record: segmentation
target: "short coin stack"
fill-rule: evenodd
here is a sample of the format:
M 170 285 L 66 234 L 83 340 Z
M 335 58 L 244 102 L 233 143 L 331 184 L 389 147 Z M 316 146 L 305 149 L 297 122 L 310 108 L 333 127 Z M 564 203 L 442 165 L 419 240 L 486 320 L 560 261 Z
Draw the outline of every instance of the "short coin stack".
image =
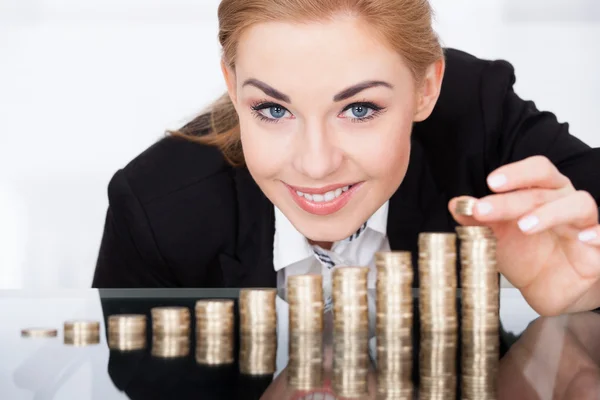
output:
M 457 287 L 456 266 L 456 233 L 420 233 L 419 238 L 419 255 L 418 264 L 420 293 L 419 294 L 419 310 L 421 331 L 434 332 L 456 332 L 458 325 L 458 319 L 456 305 L 456 291 Z
M 242 289 L 239 296 L 240 330 L 239 370 L 242 374 L 253 375 L 266 375 L 275 373 L 277 340 L 276 335 L 277 324 L 276 305 L 276 289 L 266 289 Z
M 378 399 L 413 400 L 412 364 L 413 356 L 412 336 L 409 330 L 398 333 L 381 332 L 377 334 L 377 387 Z
M 290 333 L 289 342 L 288 381 L 289 386 L 295 390 L 306 391 L 313 390 L 321 387 L 323 383 L 323 359 L 322 336 L 321 332 L 316 333 L 308 332 L 299 332 L 297 333 Z
M 147 319 L 145 315 L 141 314 L 123 314 L 119 315 L 111 315 L 108 319 L 108 340 L 109 348 L 113 350 L 124 351 L 131 351 L 144 349 L 146 346 L 146 339 Z
M 323 317 L 324 307 L 322 281 L 322 275 L 310 274 L 308 275 L 295 275 L 288 277 L 287 284 L 287 300 L 289 304 L 289 328 L 290 332 L 322 332 L 323 328 Z
M 420 376 L 419 400 L 451 400 L 456 398 L 456 363 L 457 341 L 457 330 L 453 332 L 421 332 L 420 345 L 420 360 L 419 364 Z
M 461 275 L 462 297 L 462 395 L 464 399 L 497 399 L 497 392 L 495 381 L 499 360 L 499 280 L 496 262 L 496 240 L 491 229 L 484 227 L 456 227 L 457 232 L 461 241 Z
M 458 200 L 456 204 L 455 211 L 458 215 L 469 216 L 473 216 L 474 214 L 473 213 L 475 205 L 477 200 L 473 198 L 465 198 Z
M 377 271 L 376 292 L 376 329 L 377 335 L 384 333 L 400 333 L 405 334 L 411 332 L 413 321 L 413 296 L 412 292 L 413 270 L 411 253 L 402 251 L 376 252 L 375 259 Z
M 334 332 L 332 388 L 336 395 L 343 398 L 355 398 L 365 396 L 368 392 L 368 375 L 370 360 L 368 350 L 368 332 L 339 332 Z
M 356 333 L 363 332 L 368 332 L 369 327 L 367 282 L 369 269 L 367 267 L 339 267 L 333 270 L 332 279 L 333 317 L 334 330 Z
M 100 323 L 96 321 L 68 321 L 64 323 L 64 344 L 76 346 L 84 346 L 98 344 L 100 340 Z
M 219 365 L 232 363 L 234 359 L 233 355 L 234 343 L 234 304 L 233 300 L 198 300 L 195 305 L 196 327 L 196 360 L 198 364 L 207 365 Z
M 184 357 L 188 355 L 190 350 L 190 322 L 191 324 L 190 310 L 186 307 L 156 307 L 151 309 L 153 337 L 152 342 L 152 355 L 156 357 L 165 358 L 169 358 Z

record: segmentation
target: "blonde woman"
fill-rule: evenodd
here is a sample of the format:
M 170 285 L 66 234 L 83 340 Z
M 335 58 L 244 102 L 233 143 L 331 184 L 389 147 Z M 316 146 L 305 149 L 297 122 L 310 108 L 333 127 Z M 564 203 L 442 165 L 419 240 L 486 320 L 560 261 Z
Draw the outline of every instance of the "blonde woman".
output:
M 222 72 L 229 92 L 193 121 L 152 146 L 116 174 L 109 185 L 109 206 L 93 287 L 240 287 L 284 285 L 286 275 L 310 272 L 322 273 L 326 279 L 337 265 L 373 265 L 374 252 L 391 249 L 416 251 L 419 231 L 454 231 L 456 224 L 480 224 L 490 226 L 498 238 L 498 269 L 518 288 L 536 311 L 548 315 L 600 307 L 600 232 L 597 203 L 600 196 L 600 149 L 593 149 L 576 138 L 551 113 L 538 111 L 533 103 L 522 100 L 513 90 L 514 71 L 508 62 L 482 60 L 458 50 L 442 49 L 431 25 L 431 9 L 427 0 L 222 0 L 219 9 L 219 39 L 222 46 Z M 479 199 L 473 219 L 452 214 L 456 198 L 464 194 Z

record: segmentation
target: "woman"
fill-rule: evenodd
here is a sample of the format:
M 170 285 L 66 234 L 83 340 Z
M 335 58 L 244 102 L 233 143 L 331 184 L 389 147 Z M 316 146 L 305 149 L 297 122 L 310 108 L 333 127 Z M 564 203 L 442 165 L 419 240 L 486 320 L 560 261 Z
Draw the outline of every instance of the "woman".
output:
M 431 11 L 427 0 L 223 0 L 219 6 L 220 42 L 223 48 L 222 71 L 229 92 L 207 112 L 151 147 L 114 176 L 109 186 L 110 205 L 93 285 L 97 287 L 243 287 L 284 285 L 286 274 L 322 272 L 327 283 L 331 268 L 341 264 L 370 265 L 377 250 L 409 250 L 416 254 L 418 232 L 453 231 L 457 224 L 491 226 L 498 239 L 498 268 L 523 294 L 534 309 L 545 316 L 600 307 L 600 231 L 597 202 L 600 197 L 600 153 L 569 134 L 567 124 L 559 124 L 552 114 L 538 111 L 532 103 L 521 100 L 511 88 L 515 80 L 512 67 L 504 61 L 485 61 L 453 49 L 442 50 L 431 25 Z M 453 212 L 457 196 L 467 195 L 479 198 L 474 218 L 460 217 Z

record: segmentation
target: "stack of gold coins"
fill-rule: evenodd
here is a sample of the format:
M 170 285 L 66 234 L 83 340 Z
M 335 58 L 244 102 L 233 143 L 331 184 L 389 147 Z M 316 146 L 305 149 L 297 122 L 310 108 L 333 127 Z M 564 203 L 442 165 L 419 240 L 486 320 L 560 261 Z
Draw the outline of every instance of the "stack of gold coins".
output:
M 139 314 L 122 314 L 120 315 L 111 315 L 108 319 L 108 338 L 109 348 L 113 350 L 126 351 L 140 350 L 146 348 L 146 336 L 147 320 L 145 315 Z
M 153 337 L 152 342 L 152 355 L 156 357 L 167 358 L 171 358 L 184 357 L 188 355 L 190 350 L 190 328 L 191 320 L 189 307 L 156 307 L 151 309 Z
M 420 383 L 419 398 L 422 400 L 451 400 L 456 398 L 456 378 L 457 329 L 453 332 L 421 332 L 419 361 Z
M 290 332 L 322 332 L 323 328 L 323 318 L 324 306 L 322 282 L 322 275 L 311 274 L 309 275 L 296 275 L 288 277 L 287 284 L 287 300 L 289 304 L 289 326 Z
M 464 198 L 459 200 L 458 200 L 455 207 L 455 212 L 459 215 L 469 216 L 473 216 L 474 215 L 473 211 L 477 200 L 473 198 Z
M 275 331 L 277 326 L 276 303 L 276 289 L 265 288 L 263 289 L 241 289 L 239 295 L 240 331 L 243 332 L 267 332 L 271 333 Z
M 421 331 L 449 332 L 456 331 L 458 324 L 458 318 L 456 306 L 456 291 L 457 287 L 456 264 L 456 233 L 420 233 L 419 238 L 419 259 L 418 263 L 419 279 L 419 309 Z
M 295 333 L 291 333 L 289 338 L 288 379 L 288 383 L 290 387 L 296 390 L 305 391 L 313 390 L 319 388 L 323 385 L 323 359 L 322 336 L 321 332 L 299 332 Z
M 462 329 L 462 369 L 461 374 L 463 399 L 495 399 L 497 395 L 495 384 L 495 375 L 498 367 L 499 357 L 499 278 L 496 259 L 496 240 L 490 228 L 474 226 L 472 227 L 457 227 L 457 232 L 461 241 L 460 250 L 461 254 L 462 317 L 461 321 Z
M 413 383 L 412 378 L 413 356 L 412 335 L 407 331 L 396 333 L 388 333 L 384 331 L 377 334 L 377 398 L 382 399 L 409 400 L 413 400 Z
M 239 368 L 241 373 L 245 375 L 253 375 L 257 376 L 274 374 L 276 368 L 277 337 L 275 331 L 259 331 L 243 331 L 240 335 Z
M 76 346 L 84 346 L 98 344 L 100 340 L 100 323 L 97 321 L 83 321 L 68 321 L 64 323 L 64 344 Z
M 196 360 L 198 364 L 207 365 L 220 365 L 232 363 L 234 359 L 233 355 L 234 343 L 234 304 L 233 300 L 218 300 L 201 300 L 197 301 L 195 306 L 196 326 Z
M 345 398 L 353 398 L 365 396 L 368 392 L 368 375 L 370 360 L 368 350 L 368 332 L 346 332 L 336 331 L 333 337 L 333 360 L 332 389 L 337 396 Z
M 333 270 L 332 281 L 333 317 L 334 330 L 352 332 L 356 333 L 361 332 L 367 332 L 369 328 L 368 309 L 368 296 L 367 291 L 369 267 L 340 267 Z
M 411 253 L 402 251 L 392 251 L 390 252 L 382 252 L 376 253 L 375 258 L 377 271 L 376 292 L 376 331 L 378 334 L 383 332 L 396 333 L 400 332 L 404 333 L 411 332 L 413 320 L 413 296 L 412 292 L 413 272 Z

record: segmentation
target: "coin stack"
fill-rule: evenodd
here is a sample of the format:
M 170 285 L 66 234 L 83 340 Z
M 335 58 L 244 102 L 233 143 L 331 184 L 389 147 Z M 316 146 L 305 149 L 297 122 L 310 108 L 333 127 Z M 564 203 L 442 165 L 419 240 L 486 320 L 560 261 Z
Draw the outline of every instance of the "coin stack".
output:
M 333 362 L 332 389 L 337 396 L 345 398 L 353 398 L 365 396 L 368 392 L 368 374 L 370 362 L 368 351 L 368 332 L 346 332 L 336 331 L 333 337 Z
M 188 355 L 190 350 L 190 310 L 186 307 L 156 307 L 151 309 L 153 337 L 152 342 L 152 355 L 156 357 L 165 358 L 169 358 L 184 357 Z
M 98 344 L 100 340 L 100 323 L 97 321 L 68 321 L 64 323 L 64 344 L 76 346 L 84 346 Z
M 412 379 L 413 355 L 412 337 L 409 331 L 405 331 L 398 333 L 388 333 L 384 331 L 377 334 L 377 399 L 413 400 L 413 383 Z
M 334 330 L 358 333 L 361 332 L 368 332 L 369 327 L 368 308 L 367 280 L 369 271 L 368 267 L 340 267 L 333 270 L 332 279 L 333 317 Z
M 266 289 L 241 289 L 239 295 L 240 331 L 243 332 L 267 332 L 271 333 L 276 331 L 277 322 L 276 307 L 276 289 L 264 288 Z
M 233 355 L 234 343 L 233 332 L 234 334 L 234 304 L 233 300 L 198 300 L 195 305 L 196 327 L 196 360 L 198 364 L 207 365 L 219 365 L 232 363 L 234 359 Z
M 321 332 L 298 332 L 296 333 L 290 333 L 289 344 L 288 379 L 288 383 L 290 387 L 296 390 L 307 391 L 316 389 L 322 387 L 323 383 L 323 347 L 322 349 L 323 338 Z
M 26 328 L 21 330 L 21 337 L 26 338 L 52 338 L 56 337 L 58 333 L 56 329 L 52 328 Z
M 241 373 L 245 375 L 252 375 L 256 376 L 273 374 L 276 369 L 276 362 L 277 340 L 275 331 L 246 331 L 240 333 L 239 368 Z
M 456 291 L 457 287 L 456 266 L 456 233 L 420 233 L 419 238 L 419 255 L 418 264 L 420 293 L 419 294 L 419 310 L 421 330 L 429 332 L 455 332 L 458 326 L 458 318 L 456 306 Z
M 460 249 L 461 253 L 462 313 L 461 323 L 462 327 L 462 393 L 464 399 L 497 399 L 495 380 L 499 359 L 499 285 L 496 258 L 496 240 L 491 229 L 484 227 L 456 227 L 461 243 Z
M 376 331 L 378 335 L 384 332 L 391 333 L 407 333 L 411 331 L 413 322 L 413 298 L 412 291 L 413 275 L 412 258 L 410 252 L 400 251 L 392 251 L 390 252 L 380 252 L 375 254 L 375 259 L 377 271 L 376 292 Z
M 111 315 L 108 319 L 108 338 L 109 348 L 113 350 L 126 351 L 132 351 L 146 348 L 146 336 L 147 320 L 145 315 L 139 314 L 122 314 L 120 315 Z
M 459 215 L 469 216 L 473 216 L 474 215 L 473 211 L 477 200 L 473 198 L 464 198 L 459 200 L 458 200 L 455 207 L 455 212 Z
M 421 332 L 419 363 L 420 381 L 419 400 L 451 400 L 456 398 L 456 363 L 457 341 L 457 329 L 453 332 Z
M 308 275 L 296 275 L 288 277 L 287 286 L 287 298 L 289 305 L 289 326 L 290 332 L 322 332 L 323 328 L 323 318 L 324 306 L 322 282 L 322 275 L 310 274 Z

